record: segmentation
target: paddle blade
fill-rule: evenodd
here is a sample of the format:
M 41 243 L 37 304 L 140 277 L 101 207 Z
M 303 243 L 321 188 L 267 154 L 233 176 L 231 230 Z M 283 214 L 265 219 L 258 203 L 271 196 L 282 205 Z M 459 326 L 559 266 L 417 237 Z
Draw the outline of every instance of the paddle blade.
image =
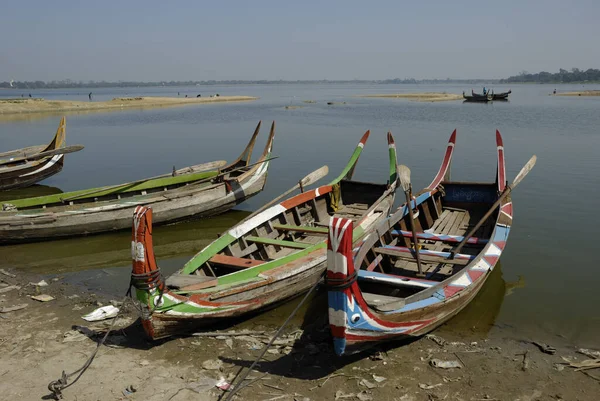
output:
M 398 171 L 401 184 L 404 191 L 406 192 L 410 190 L 411 183 L 410 180 L 410 170 L 407 166 L 403 165 L 399 165 L 398 167 Z
M 513 188 L 517 186 L 523 179 L 532 169 L 535 166 L 537 159 L 536 155 L 533 155 L 523 168 L 521 170 L 516 177 L 513 182 L 511 186 Z
M 81 150 L 85 148 L 84 147 L 83 145 L 72 145 L 57 149 L 59 155 L 60 154 L 64 154 L 76 152 Z
M 304 187 L 310 185 L 315 182 L 324 177 L 328 174 L 329 170 L 327 165 L 326 165 L 312 172 L 306 176 L 301 180 L 300 181 L 301 186 Z

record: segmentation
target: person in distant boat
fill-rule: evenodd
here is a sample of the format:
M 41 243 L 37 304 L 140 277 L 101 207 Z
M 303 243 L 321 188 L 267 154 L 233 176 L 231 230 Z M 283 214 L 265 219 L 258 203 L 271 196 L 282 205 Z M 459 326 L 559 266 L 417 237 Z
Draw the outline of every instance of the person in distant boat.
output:
M 88 95 L 89 99 L 89 101 L 92 101 L 92 93 L 91 91 Z
M 486 95 L 487 94 L 486 89 L 487 88 L 483 87 L 483 95 Z

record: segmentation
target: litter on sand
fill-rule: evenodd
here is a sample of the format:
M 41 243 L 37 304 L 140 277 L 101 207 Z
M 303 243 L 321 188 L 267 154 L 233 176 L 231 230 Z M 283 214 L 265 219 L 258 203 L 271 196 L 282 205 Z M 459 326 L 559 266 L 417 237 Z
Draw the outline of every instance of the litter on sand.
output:
M 25 304 L 19 304 L 17 305 L 16 305 L 8 307 L 1 307 L 0 309 L 0 313 L 5 313 L 20 310 L 25 308 L 29 305 Z
M 55 298 L 49 295 L 45 294 L 41 294 L 39 295 L 31 296 L 31 299 L 42 302 L 46 302 L 54 300 Z
M 92 312 L 81 317 L 85 320 L 91 322 L 95 321 L 99 321 L 116 317 L 119 311 L 119 309 L 111 305 L 109 305 L 98 308 Z
M 446 361 L 438 359 L 431 359 L 430 361 L 430 365 L 436 368 L 447 369 L 457 368 L 461 368 L 463 367 L 461 363 L 459 361 L 455 360 L 450 360 Z

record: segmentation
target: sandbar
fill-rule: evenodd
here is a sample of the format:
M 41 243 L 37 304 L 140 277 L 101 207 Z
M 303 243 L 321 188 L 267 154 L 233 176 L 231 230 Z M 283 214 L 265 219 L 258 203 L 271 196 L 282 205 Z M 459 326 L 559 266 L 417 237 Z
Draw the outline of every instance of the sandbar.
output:
M 600 96 L 600 90 L 589 90 L 585 91 L 569 92 L 559 93 L 554 94 L 557 96 Z
M 381 94 L 363 95 L 359 95 L 359 97 L 378 98 L 402 98 L 407 99 L 412 101 L 427 102 L 434 102 L 445 101 L 460 100 L 464 99 L 462 95 L 454 94 L 443 93 L 429 92 L 423 93 L 412 93 L 390 94 Z
M 0 99 L 0 115 L 4 115 L 28 113 L 39 113 L 92 111 L 113 110 L 117 110 L 127 108 L 148 108 L 189 105 L 197 104 L 210 103 L 239 102 L 256 100 L 256 97 L 244 96 L 217 96 L 213 97 L 195 97 L 191 98 L 175 97 L 125 97 L 115 98 L 109 101 L 90 101 L 48 100 L 40 98 L 6 99 Z

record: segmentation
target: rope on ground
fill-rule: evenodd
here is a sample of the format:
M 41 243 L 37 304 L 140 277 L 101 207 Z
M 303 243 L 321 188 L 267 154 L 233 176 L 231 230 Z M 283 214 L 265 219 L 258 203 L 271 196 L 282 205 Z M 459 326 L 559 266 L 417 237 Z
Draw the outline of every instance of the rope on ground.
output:
M 120 316 L 124 308 L 120 310 L 113 320 L 111 325 L 101 340 L 97 343 L 97 347 L 86 361 L 81 368 L 67 375 L 64 369 L 60 378 L 51 382 L 48 384 L 48 388 L 53 394 L 55 399 L 58 400 L 62 399 L 62 391 L 76 383 L 90 366 L 97 354 L 100 348 L 105 342 L 114 327 L 115 323 Z M 123 301 L 123 306 L 128 299 L 129 290 Z M 77 376 L 73 381 L 69 383 L 68 380 L 77 374 Z
M 320 281 L 320 278 L 324 276 L 326 272 L 323 272 L 319 278 L 308 291 L 303 298 L 287 318 L 274 335 L 266 346 L 265 346 L 260 354 L 250 366 L 246 372 L 242 376 L 241 380 L 238 381 L 240 384 L 244 382 L 249 374 L 257 364 L 264 356 L 269 348 L 271 347 L 274 342 L 281 334 L 283 330 L 292 318 L 293 318 L 300 308 L 308 298 L 312 292 L 318 285 Z M 236 377 L 232 381 L 232 389 L 229 393 L 225 401 L 231 400 L 238 391 L 252 383 L 252 381 L 244 385 L 239 387 L 233 386 L 235 382 Z

